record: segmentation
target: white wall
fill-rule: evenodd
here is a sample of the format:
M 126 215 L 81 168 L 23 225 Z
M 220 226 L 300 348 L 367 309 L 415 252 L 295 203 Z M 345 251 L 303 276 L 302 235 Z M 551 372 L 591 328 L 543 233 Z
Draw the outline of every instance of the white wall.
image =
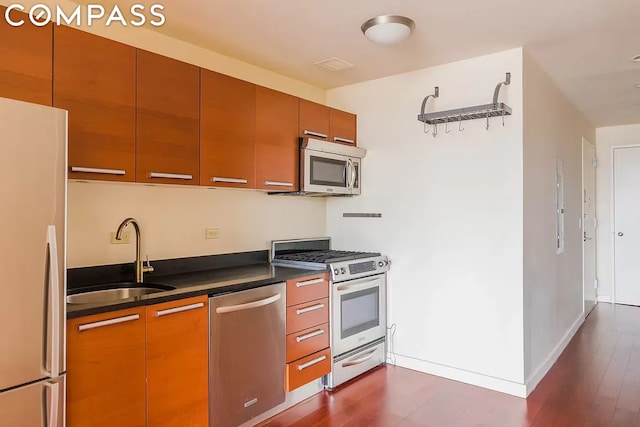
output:
M 271 239 L 281 239 L 325 236 L 325 201 L 321 199 L 268 195 L 263 192 L 251 190 L 215 189 L 188 186 L 150 185 L 70 181 L 68 192 L 68 267 L 75 267 L 130 262 L 136 257 L 133 235 L 130 244 L 120 245 L 110 245 L 110 233 L 115 231 L 122 220 L 130 216 L 135 217 L 140 223 L 143 235 L 143 250 L 151 260 L 268 249 Z M 222 232 L 219 239 L 205 240 L 205 228 L 217 228 Z
M 528 383 L 539 381 L 559 354 L 555 354 L 554 350 L 561 350 L 580 324 L 583 308 L 582 261 L 582 240 L 579 225 L 582 209 L 582 136 L 594 142 L 595 129 L 567 99 L 544 72 L 525 53 L 524 58 L 524 143 L 523 154 L 524 176 L 524 277 L 525 351 L 525 375 Z M 565 217 L 565 251 L 556 255 L 556 158 L 564 162 Z
M 334 240 L 334 248 L 376 250 L 389 255 L 393 262 L 389 277 L 389 324 L 396 323 L 395 349 L 399 364 L 477 384 L 518 394 L 523 380 L 522 233 L 522 49 L 508 51 L 331 90 L 326 96 L 330 105 L 358 113 L 359 145 L 368 150 L 363 167 L 363 189 L 360 197 L 327 200 L 327 230 Z M 491 119 L 491 128 L 486 132 L 484 120 L 466 121 L 462 133 L 454 123 L 448 135 L 440 125 L 438 138 L 423 134 L 422 124 L 416 120 L 423 97 L 433 92 L 433 86 L 440 86 L 440 98 L 428 103 L 428 112 L 489 103 L 497 83 L 504 80 L 506 71 L 512 72 L 512 85 L 502 89 L 500 100 L 509 104 L 514 112 L 503 127 L 499 118 Z M 382 219 L 342 218 L 342 212 L 380 212 Z
M 640 124 L 632 125 L 600 128 L 596 129 L 596 155 L 598 159 L 598 166 L 596 170 L 596 178 L 597 198 L 596 203 L 599 226 L 597 230 L 597 274 L 599 281 L 598 297 L 602 300 L 610 300 L 613 295 L 612 234 L 612 184 L 612 147 L 616 146 L 640 145 Z

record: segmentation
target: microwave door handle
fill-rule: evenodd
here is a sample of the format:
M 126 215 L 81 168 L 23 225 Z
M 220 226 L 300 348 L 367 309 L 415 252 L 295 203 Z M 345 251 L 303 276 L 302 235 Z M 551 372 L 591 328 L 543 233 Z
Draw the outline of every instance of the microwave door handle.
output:
M 347 159 L 346 169 L 347 173 L 346 185 L 348 190 L 352 189 L 352 185 L 353 169 L 353 163 L 351 159 Z
M 357 176 L 357 170 L 353 161 L 350 158 L 351 166 L 351 181 L 350 188 L 353 189 L 356 182 Z

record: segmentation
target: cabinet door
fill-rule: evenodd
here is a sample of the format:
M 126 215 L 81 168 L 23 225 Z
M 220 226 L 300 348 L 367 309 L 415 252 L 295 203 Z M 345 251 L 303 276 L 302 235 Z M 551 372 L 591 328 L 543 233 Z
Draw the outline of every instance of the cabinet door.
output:
M 256 89 L 256 188 L 274 191 L 298 191 L 299 150 L 298 129 L 299 105 L 299 98 L 259 86 Z
M 147 316 L 147 379 L 148 425 L 156 427 L 165 426 L 204 426 L 208 426 L 208 324 L 207 295 L 204 296 L 148 306 L 146 310 Z
M 224 186 L 250 188 L 255 187 L 255 85 L 244 81 L 207 70 L 202 70 L 200 158 L 200 185 L 209 186 Z
M 15 10 L 11 12 L 10 17 L 13 21 L 25 20 L 25 24 L 19 27 L 13 27 L 4 19 L 6 7 L 0 5 L 0 97 L 4 97 L 46 105 L 52 105 L 52 38 L 53 26 L 49 24 L 43 27 L 36 27 L 29 22 L 28 15 Z
M 317 139 L 328 140 L 329 132 L 330 108 L 324 105 L 312 102 L 304 99 L 300 99 L 299 112 L 299 135 L 302 137 L 309 137 Z
M 134 181 L 135 173 L 135 48 L 64 26 L 56 26 L 54 30 L 54 106 L 69 110 L 68 141 L 68 160 L 70 169 L 69 178 Z
M 137 50 L 136 148 L 136 181 L 175 184 L 199 184 L 199 113 L 200 79 L 198 67 L 142 50 Z
M 356 115 L 343 111 L 332 108 L 330 110 L 330 141 L 350 145 L 356 145 Z
M 67 426 L 72 427 L 146 426 L 145 404 L 145 315 L 144 308 L 137 308 L 112 312 L 69 320 L 67 326 Z

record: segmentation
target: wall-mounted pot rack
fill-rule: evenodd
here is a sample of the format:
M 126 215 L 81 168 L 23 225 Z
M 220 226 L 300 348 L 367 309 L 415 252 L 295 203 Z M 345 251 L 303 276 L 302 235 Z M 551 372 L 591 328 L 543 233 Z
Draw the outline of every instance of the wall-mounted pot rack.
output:
M 425 133 L 429 132 L 426 127 L 428 125 L 433 125 L 433 136 L 437 136 L 437 124 L 443 124 L 447 125 L 452 122 L 461 122 L 466 120 L 483 119 L 487 119 L 487 130 L 489 127 L 489 117 L 502 117 L 504 126 L 504 117 L 512 114 L 511 108 L 504 103 L 498 101 L 499 94 L 500 90 L 503 85 L 509 85 L 511 80 L 511 73 L 507 72 L 505 81 L 498 84 L 495 89 L 492 103 L 437 112 L 425 113 L 427 102 L 430 98 L 439 98 L 439 87 L 434 87 L 434 93 L 425 97 L 422 103 L 420 113 L 416 118 L 425 124 Z M 460 131 L 464 130 L 460 123 L 459 126 Z M 446 128 L 445 133 L 451 132 Z

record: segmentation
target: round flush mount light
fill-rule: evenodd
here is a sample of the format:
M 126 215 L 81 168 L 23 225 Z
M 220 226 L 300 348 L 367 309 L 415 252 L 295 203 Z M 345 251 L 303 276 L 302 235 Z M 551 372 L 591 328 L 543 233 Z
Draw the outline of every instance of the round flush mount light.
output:
M 393 15 L 381 15 L 368 20 L 362 24 L 361 29 L 366 38 L 375 43 L 385 45 L 390 45 L 399 43 L 410 36 L 415 26 L 415 22 L 409 18 L 403 16 Z
M 640 62 L 640 54 L 634 56 L 630 59 L 635 62 Z

